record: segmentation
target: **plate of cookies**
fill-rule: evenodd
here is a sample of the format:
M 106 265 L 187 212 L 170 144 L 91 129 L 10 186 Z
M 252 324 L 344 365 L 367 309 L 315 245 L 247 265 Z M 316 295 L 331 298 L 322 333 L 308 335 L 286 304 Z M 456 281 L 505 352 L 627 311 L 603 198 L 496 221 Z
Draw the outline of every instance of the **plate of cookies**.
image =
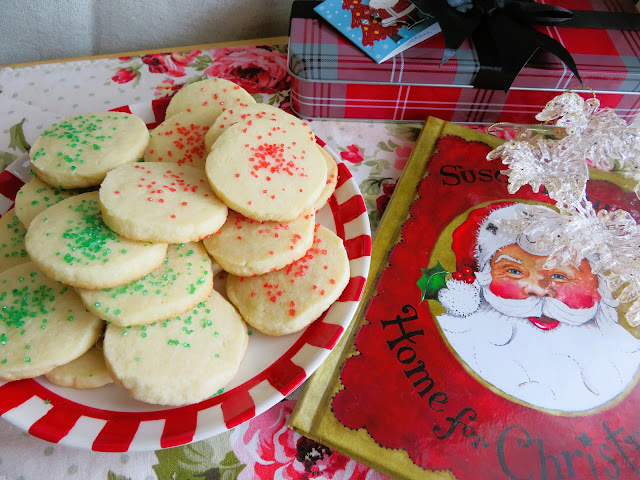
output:
M 186 444 L 222 433 L 262 413 L 296 389 L 327 357 L 352 319 L 365 286 L 371 251 L 371 236 L 364 201 L 348 169 L 305 122 L 277 108 L 258 103 L 241 87 L 222 79 L 214 78 L 187 85 L 168 101 L 126 106 L 107 112 L 93 112 L 61 120 L 48 127 L 33 144 L 27 158 L 15 162 L 0 174 L 0 193 L 15 205 L 0 218 L 0 409 L 0 416 L 33 435 L 52 442 L 98 451 L 120 452 L 162 449 Z

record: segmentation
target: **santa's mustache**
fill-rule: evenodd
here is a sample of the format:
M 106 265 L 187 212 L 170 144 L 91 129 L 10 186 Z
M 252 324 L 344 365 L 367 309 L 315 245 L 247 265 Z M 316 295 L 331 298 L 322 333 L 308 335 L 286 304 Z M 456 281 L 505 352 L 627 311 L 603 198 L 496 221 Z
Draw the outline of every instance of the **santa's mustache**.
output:
M 524 299 L 510 299 L 500 297 L 491 292 L 489 286 L 482 287 L 482 293 L 487 302 L 498 312 L 511 317 L 538 317 L 545 316 L 559 321 L 565 324 L 574 326 L 581 325 L 593 319 L 598 311 L 599 306 L 599 302 L 588 308 L 571 308 L 557 298 L 532 296 Z

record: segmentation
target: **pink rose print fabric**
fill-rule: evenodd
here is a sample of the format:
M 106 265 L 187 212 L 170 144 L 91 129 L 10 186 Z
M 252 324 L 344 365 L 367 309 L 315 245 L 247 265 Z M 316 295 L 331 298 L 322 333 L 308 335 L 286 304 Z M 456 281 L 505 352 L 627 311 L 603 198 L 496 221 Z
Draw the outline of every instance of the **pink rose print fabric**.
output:
M 200 50 L 193 50 L 187 54 L 177 53 L 146 54 L 141 57 L 142 62 L 148 66 L 150 72 L 155 73 L 162 73 L 174 77 L 181 77 L 186 75 L 185 69 L 198 55 L 202 53 Z
M 232 81 L 242 87 L 250 93 L 261 93 L 272 94 L 290 88 L 290 79 L 287 72 L 286 56 L 277 51 L 267 47 L 259 47 L 247 50 L 241 47 L 223 48 L 211 50 L 211 65 L 204 72 L 207 76 L 219 77 Z
M 287 427 L 287 422 L 295 404 L 293 400 L 286 400 L 261 415 L 238 427 L 231 433 L 231 443 L 238 460 L 247 465 L 238 476 L 238 480 L 252 480 L 258 478 L 291 479 L 374 480 L 383 480 L 388 478 L 351 459 L 312 440 L 303 437 Z
M 362 151 L 355 145 L 348 145 L 346 151 L 341 152 L 340 155 L 342 159 L 351 163 L 361 163 L 364 159 Z

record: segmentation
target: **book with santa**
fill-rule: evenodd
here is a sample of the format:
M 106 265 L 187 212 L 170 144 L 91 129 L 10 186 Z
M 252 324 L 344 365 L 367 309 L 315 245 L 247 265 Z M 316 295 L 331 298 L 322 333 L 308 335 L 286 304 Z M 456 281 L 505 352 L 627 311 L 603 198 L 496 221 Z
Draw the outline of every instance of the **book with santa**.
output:
M 586 167 L 616 158 L 620 168 L 634 173 L 640 148 L 640 130 L 626 126 L 611 110 L 599 108 L 596 100 L 568 92 L 550 102 L 542 114 L 553 117 L 554 126 L 521 130 L 511 142 L 430 117 L 384 216 L 373 249 L 371 274 L 360 313 L 337 355 L 313 378 L 292 419 L 294 428 L 395 478 L 431 478 L 482 479 L 629 478 L 639 473 L 640 377 L 640 262 L 634 254 L 640 244 L 640 203 L 634 189 L 638 180 Z

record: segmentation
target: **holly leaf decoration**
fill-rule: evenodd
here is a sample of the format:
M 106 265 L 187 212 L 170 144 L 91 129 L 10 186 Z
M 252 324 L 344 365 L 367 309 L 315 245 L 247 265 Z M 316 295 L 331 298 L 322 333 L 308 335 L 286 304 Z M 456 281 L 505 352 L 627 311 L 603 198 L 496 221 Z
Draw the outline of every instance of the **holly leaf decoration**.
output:
M 422 269 L 423 275 L 416 283 L 422 292 L 421 301 L 428 300 L 438 300 L 438 292 L 443 288 L 447 288 L 446 283 L 446 276 L 449 272 L 443 268 L 439 261 L 438 261 L 436 265 L 430 268 Z

